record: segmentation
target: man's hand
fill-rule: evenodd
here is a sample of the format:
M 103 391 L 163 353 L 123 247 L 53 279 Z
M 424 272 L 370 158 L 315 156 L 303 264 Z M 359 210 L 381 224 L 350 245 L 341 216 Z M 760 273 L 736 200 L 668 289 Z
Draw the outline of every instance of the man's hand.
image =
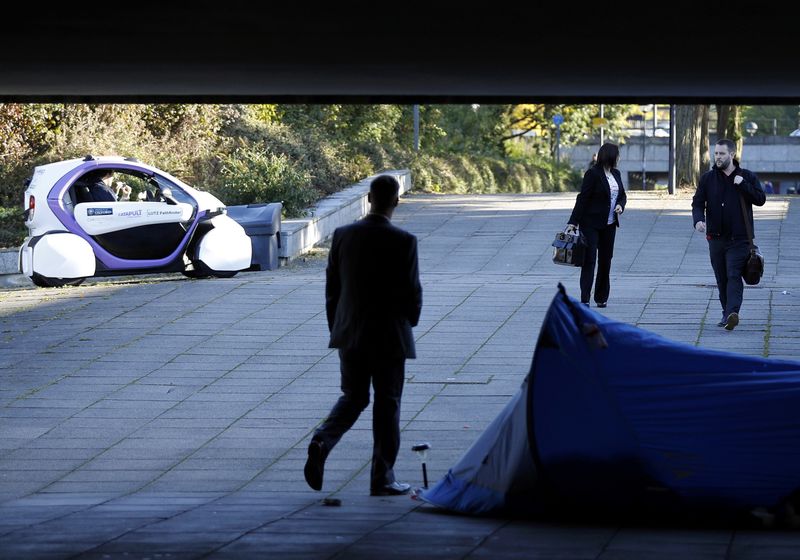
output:
M 741 184 L 743 181 L 743 177 L 740 175 L 736 175 L 734 178 L 733 183 L 736 185 Z
M 571 224 L 567 224 L 567 225 L 564 230 L 565 233 L 569 234 L 573 234 L 575 233 L 577 229 L 575 225 Z
M 704 221 L 698 221 L 695 225 L 695 229 L 700 233 L 705 233 L 706 231 L 706 225 Z
M 118 200 L 130 200 L 130 196 L 133 189 L 128 185 L 119 181 L 115 183 L 115 189 L 116 195 Z
M 621 205 L 617 204 L 615 207 L 614 212 L 618 214 L 621 214 L 623 211 L 623 209 Z

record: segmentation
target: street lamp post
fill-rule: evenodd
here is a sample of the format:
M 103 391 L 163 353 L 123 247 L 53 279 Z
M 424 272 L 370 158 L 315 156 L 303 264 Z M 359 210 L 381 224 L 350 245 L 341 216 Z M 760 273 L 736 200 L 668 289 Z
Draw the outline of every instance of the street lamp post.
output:
M 419 128 L 420 120 L 419 105 L 415 104 L 413 107 L 414 136 L 414 151 L 417 152 L 419 151 Z
M 600 127 L 600 146 L 601 148 L 604 142 L 604 128 L 602 123 Z M 600 115 L 601 123 L 604 121 L 604 104 L 600 104 Z
M 646 190 L 645 175 L 645 148 L 646 126 L 646 121 L 643 114 L 637 114 L 629 117 L 637 123 L 635 128 L 641 128 L 641 141 L 642 147 L 641 151 L 642 157 L 642 190 Z
M 668 194 L 675 194 L 676 170 L 675 156 L 676 144 L 676 109 L 674 104 L 671 104 L 669 111 L 670 116 L 669 133 L 669 148 L 668 171 Z
M 555 152 L 556 168 L 558 168 L 560 156 L 560 148 L 561 126 L 564 122 L 564 118 L 562 114 L 557 114 L 553 116 L 553 122 L 556 127 L 556 147 Z

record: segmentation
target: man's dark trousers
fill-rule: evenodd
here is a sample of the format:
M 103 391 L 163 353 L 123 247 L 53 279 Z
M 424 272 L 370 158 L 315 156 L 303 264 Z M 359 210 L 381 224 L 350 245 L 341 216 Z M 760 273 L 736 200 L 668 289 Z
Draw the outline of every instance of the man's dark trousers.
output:
M 342 394 L 321 426 L 315 431 L 314 439 L 323 441 L 328 450 L 332 449 L 357 420 L 361 412 L 368 406 L 370 398 L 369 389 L 372 382 L 375 396 L 373 411 L 373 453 L 371 477 L 371 488 L 380 488 L 395 481 L 393 469 L 399 450 L 400 442 L 400 432 L 399 428 L 400 408 L 404 379 L 405 358 L 389 358 L 367 355 L 351 350 L 339 350 Z
M 723 311 L 723 320 L 732 312 L 739 313 L 743 298 L 743 292 L 744 286 L 741 274 L 749 256 L 749 240 L 735 240 L 713 237 L 708 240 L 711 264 L 714 271 L 719 294 L 719 298 Z
M 587 244 L 585 260 L 581 270 L 580 282 L 581 294 L 581 302 L 589 303 L 593 281 L 595 284 L 594 300 L 597 304 L 607 302 L 610 291 L 610 270 L 617 227 L 615 223 L 600 229 L 585 227 L 581 229 Z M 597 268 L 597 280 L 594 282 L 596 266 Z

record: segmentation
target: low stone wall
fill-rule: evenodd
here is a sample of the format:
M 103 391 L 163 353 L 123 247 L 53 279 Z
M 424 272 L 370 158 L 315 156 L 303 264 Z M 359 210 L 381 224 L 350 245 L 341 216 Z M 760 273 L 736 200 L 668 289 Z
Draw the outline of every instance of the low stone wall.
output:
M 0 274 L 15 274 L 19 272 L 19 266 L 18 262 L 19 248 L 13 248 L 11 249 L 0 249 Z
M 337 227 L 351 223 L 366 215 L 369 208 L 367 197 L 370 183 L 377 174 L 321 200 L 308 217 L 283 221 L 281 225 L 281 247 L 278 254 L 282 260 L 290 260 L 308 251 L 318 243 L 329 237 Z M 394 176 L 400 184 L 400 195 L 412 189 L 410 170 L 393 170 L 380 173 Z
M 308 251 L 318 243 L 328 238 L 337 227 L 350 223 L 361 218 L 368 212 L 369 206 L 367 198 L 370 183 L 375 175 L 321 200 L 306 218 L 286 220 L 281 222 L 281 246 L 278 256 L 286 262 Z M 0 274 L 18 274 L 18 248 L 0 249 Z M 381 173 L 394 176 L 400 184 L 400 195 L 412 189 L 410 170 L 392 170 Z

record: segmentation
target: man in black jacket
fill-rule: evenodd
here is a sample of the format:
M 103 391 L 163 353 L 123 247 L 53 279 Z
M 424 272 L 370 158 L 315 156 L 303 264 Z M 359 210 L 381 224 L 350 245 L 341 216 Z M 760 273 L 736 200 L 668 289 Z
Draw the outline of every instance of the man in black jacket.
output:
M 111 181 L 114 175 L 112 170 L 108 169 L 103 169 L 92 172 L 81 178 L 76 184 L 76 188 L 79 202 L 110 202 L 117 201 L 117 195 L 111 188 Z
M 400 445 L 400 404 L 404 380 L 404 360 L 416 357 L 412 328 L 418 324 L 422 305 L 422 290 L 419 280 L 416 236 L 392 225 L 390 220 L 399 200 L 399 184 L 392 176 L 382 175 L 372 181 L 369 192 L 370 212 L 366 217 L 352 224 L 338 228 L 334 233 L 326 271 L 326 308 L 330 337 L 329 347 L 339 349 L 342 395 L 314 434 L 308 448 L 308 457 L 304 472 L 307 483 L 315 490 L 321 490 L 325 460 L 329 452 L 352 426 L 369 403 L 371 382 L 374 392 L 373 423 L 373 447 L 370 495 L 395 495 L 408 493 L 410 485 L 396 481 L 393 469 Z
M 719 326 L 732 331 L 739 323 L 739 313 L 743 297 L 743 287 L 742 273 L 749 254 L 749 238 L 742 210 L 742 200 L 752 232 L 753 220 L 752 205 L 763 206 L 766 200 L 765 192 L 755 174 L 740 167 L 735 157 L 735 145 L 733 141 L 723 138 L 716 143 L 714 151 L 714 168 L 701 176 L 692 203 L 693 222 L 697 231 L 705 234 L 709 244 L 710 260 L 714 271 L 723 313 Z

